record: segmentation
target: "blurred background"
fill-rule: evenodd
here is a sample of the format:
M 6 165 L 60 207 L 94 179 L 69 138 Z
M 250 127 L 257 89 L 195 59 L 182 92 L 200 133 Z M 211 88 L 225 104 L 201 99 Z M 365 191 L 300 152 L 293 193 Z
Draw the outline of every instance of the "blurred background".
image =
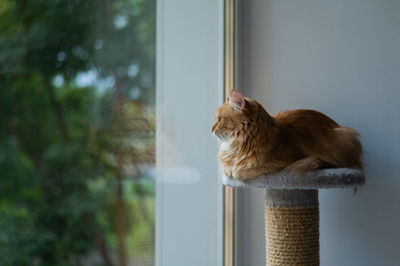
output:
M 155 143 L 155 0 L 0 0 L 0 257 L 0 265 L 154 265 L 155 197 L 155 175 L 154 171 Z

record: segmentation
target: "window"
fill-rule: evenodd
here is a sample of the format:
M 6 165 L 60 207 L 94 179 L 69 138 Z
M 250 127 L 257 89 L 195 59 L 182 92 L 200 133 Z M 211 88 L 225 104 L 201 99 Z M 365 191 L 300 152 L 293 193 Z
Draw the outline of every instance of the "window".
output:
M 216 158 L 217 142 L 210 132 L 214 112 L 223 99 L 222 59 L 223 55 L 223 1 L 204 0 L 199 1 L 113 0 L 2 0 L 0 6 L 0 265 L 86 265 L 139 266 L 222 265 L 222 191 Z

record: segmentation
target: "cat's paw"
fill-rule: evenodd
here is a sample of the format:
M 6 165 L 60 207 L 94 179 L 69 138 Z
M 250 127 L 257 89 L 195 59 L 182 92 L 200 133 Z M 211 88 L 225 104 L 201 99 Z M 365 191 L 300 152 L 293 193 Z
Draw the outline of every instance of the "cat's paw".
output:
M 239 171 L 233 171 L 232 173 L 232 177 L 237 180 L 242 181 L 243 181 L 250 178 L 249 174 L 245 172 Z
M 223 175 L 226 176 L 230 177 L 232 176 L 232 172 L 231 168 L 223 167 L 222 170 Z
M 297 161 L 286 167 L 283 171 L 293 174 L 298 175 L 304 174 L 310 171 L 314 170 L 319 169 L 321 165 L 321 161 L 315 158 L 311 157 L 308 157 Z

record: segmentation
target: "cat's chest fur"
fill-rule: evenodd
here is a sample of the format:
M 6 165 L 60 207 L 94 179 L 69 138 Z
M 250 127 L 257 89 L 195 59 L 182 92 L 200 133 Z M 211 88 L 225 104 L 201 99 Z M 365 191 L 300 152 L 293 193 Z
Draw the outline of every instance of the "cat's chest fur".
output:
M 222 165 L 222 168 L 224 175 L 228 176 L 232 176 L 232 171 L 233 173 L 238 166 L 238 165 L 246 159 L 246 155 L 241 153 L 238 154 L 232 146 L 232 141 L 221 142 L 219 149 L 219 159 Z
M 231 142 L 229 141 L 225 141 L 227 142 L 222 142 L 219 147 L 219 159 L 221 163 L 223 174 L 227 176 L 231 176 L 232 175 L 234 159 L 233 157 L 234 157 L 232 153 Z
M 222 142 L 220 145 L 220 150 L 219 148 L 220 153 L 224 152 L 225 153 L 231 154 L 232 152 L 231 145 L 231 141 L 225 141 L 227 142 Z

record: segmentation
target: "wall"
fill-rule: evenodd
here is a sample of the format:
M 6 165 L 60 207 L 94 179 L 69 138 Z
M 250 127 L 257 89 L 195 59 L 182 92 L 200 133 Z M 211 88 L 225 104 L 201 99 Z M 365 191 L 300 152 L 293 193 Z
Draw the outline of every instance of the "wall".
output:
M 156 230 L 156 266 L 187 266 L 222 265 L 222 211 L 221 207 L 222 193 L 216 158 L 218 144 L 210 131 L 213 121 L 213 115 L 222 99 L 222 1 L 206 0 L 159 0 L 157 4 L 157 88 L 156 92 L 157 102 L 157 151 Z
M 306 108 L 322 111 L 342 125 L 355 128 L 361 133 L 365 154 L 366 185 L 354 196 L 351 190 L 325 190 L 320 192 L 321 226 L 321 265 L 382 266 L 400 265 L 400 140 L 400 1 L 376 0 L 250 0 L 239 3 L 239 89 L 264 104 L 269 113 L 287 109 Z M 238 199 L 239 206 L 238 265 L 264 265 L 264 192 L 247 190 L 239 192 Z

